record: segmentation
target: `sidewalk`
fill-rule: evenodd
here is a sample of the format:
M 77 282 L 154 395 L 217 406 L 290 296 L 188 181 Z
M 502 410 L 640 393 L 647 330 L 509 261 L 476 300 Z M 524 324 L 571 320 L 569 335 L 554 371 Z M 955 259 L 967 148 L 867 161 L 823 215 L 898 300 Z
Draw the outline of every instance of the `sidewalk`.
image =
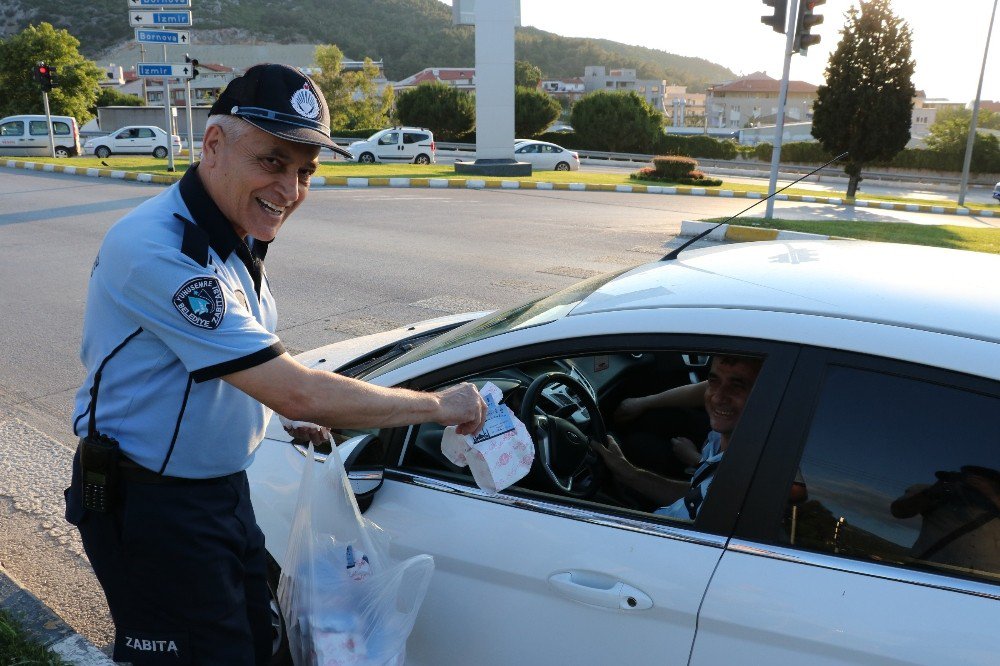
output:
M 107 656 L 75 631 L 41 601 L 14 579 L 0 565 L 0 608 L 13 617 L 27 632 L 33 638 L 68 663 L 80 666 L 114 666 L 114 662 Z

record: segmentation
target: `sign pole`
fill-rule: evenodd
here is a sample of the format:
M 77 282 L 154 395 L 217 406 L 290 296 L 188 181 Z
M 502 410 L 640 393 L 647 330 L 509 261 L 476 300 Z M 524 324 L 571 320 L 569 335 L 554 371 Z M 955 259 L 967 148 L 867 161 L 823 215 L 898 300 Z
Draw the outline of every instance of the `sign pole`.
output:
M 53 132 L 53 128 L 51 119 L 49 101 L 47 92 L 43 92 L 43 101 L 48 131 L 48 137 L 50 149 L 50 157 L 56 158 Z
M 192 116 L 192 109 L 191 90 L 190 79 L 185 79 L 185 97 L 187 106 L 186 111 L 187 136 L 188 140 L 189 162 L 190 166 L 194 164 L 194 156 Z
M 164 105 L 166 118 L 165 125 L 168 136 L 167 146 L 168 162 L 168 172 L 175 172 L 174 158 L 172 146 L 172 123 L 169 90 L 169 76 L 163 76 L 163 85 Z M 163 48 L 163 61 L 167 61 L 166 45 L 164 43 Z
M 793 53 L 795 32 L 797 27 L 798 5 L 798 0 L 791 0 L 788 5 L 790 9 L 786 34 L 786 45 L 782 79 L 780 85 L 774 140 L 771 165 L 765 218 L 773 218 L 774 206 L 774 194 L 776 189 L 783 135 L 784 112 L 787 96 L 791 57 Z

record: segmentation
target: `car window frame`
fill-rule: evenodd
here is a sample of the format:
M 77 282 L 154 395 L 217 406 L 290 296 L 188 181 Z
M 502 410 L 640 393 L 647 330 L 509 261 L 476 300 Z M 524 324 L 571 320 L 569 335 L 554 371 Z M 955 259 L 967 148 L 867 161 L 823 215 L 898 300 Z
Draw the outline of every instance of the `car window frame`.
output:
M 752 338 L 730 336 L 660 333 L 656 334 L 617 334 L 566 339 L 513 348 L 442 368 L 405 382 L 399 386 L 419 390 L 434 390 L 483 373 L 536 359 L 598 354 L 613 349 L 617 352 L 661 350 L 695 350 L 718 354 L 755 353 L 767 357 L 751 398 L 752 409 L 745 413 L 740 428 L 734 435 L 726 462 L 721 465 L 703 507 L 694 523 L 677 522 L 651 514 L 634 511 L 624 512 L 630 520 L 661 527 L 692 530 L 724 537 L 732 534 L 750 481 L 797 357 L 798 345 Z M 386 444 L 385 478 L 411 482 L 414 477 L 422 477 L 431 485 L 442 482 L 442 478 L 407 470 L 402 464 L 404 448 L 413 430 L 409 427 L 382 430 L 378 435 Z M 580 509 L 601 516 L 615 516 L 623 513 L 608 505 L 550 494 L 510 488 L 499 499 L 508 503 L 512 497 L 531 498 L 552 506 L 565 506 L 565 516 L 581 520 Z M 482 499 L 479 489 L 469 484 L 470 495 Z M 448 485 L 456 485 L 453 479 L 446 479 Z
M 826 563 L 829 568 L 942 587 L 979 592 L 986 587 L 994 594 L 1000 594 L 1000 586 L 981 579 L 966 578 L 879 562 L 804 549 L 780 542 L 779 532 L 788 492 L 798 470 L 823 389 L 828 367 L 840 367 L 875 372 L 981 394 L 1000 399 L 1000 381 L 907 361 L 824 348 L 804 347 L 788 384 L 787 399 L 778 409 L 778 414 L 759 461 L 758 470 L 748 491 L 742 512 L 733 535 L 735 539 L 765 546 L 758 552 L 793 553 L 796 559 L 808 559 Z

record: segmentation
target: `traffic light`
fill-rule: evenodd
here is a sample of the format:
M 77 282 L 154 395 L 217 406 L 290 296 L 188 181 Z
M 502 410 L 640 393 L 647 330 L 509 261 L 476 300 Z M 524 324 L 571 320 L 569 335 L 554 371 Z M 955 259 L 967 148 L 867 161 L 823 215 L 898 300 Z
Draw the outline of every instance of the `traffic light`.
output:
M 194 79 L 198 76 L 199 72 L 197 68 L 199 64 L 198 59 L 192 59 L 189 54 L 185 54 L 185 62 L 190 63 L 192 70 L 190 79 Z
M 801 0 L 794 41 L 794 50 L 799 52 L 805 54 L 809 46 L 813 46 L 821 41 L 821 36 L 809 33 L 813 27 L 824 22 L 824 17 L 815 13 L 816 8 L 821 5 L 825 4 L 826 0 Z
M 33 69 L 33 78 L 41 87 L 44 92 L 50 92 L 56 84 L 55 77 L 55 72 L 54 68 L 50 67 L 44 62 L 38 62 Z
M 773 8 L 773 15 L 761 17 L 761 22 L 772 27 L 775 32 L 781 33 L 785 33 L 786 27 L 787 0 L 763 0 L 765 5 Z

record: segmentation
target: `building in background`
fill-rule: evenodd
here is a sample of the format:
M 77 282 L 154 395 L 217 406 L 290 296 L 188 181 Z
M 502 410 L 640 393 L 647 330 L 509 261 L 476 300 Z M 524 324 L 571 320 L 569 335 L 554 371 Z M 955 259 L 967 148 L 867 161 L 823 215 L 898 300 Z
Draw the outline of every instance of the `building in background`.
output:
M 475 92 L 475 68 L 458 68 L 437 67 L 433 68 L 426 68 L 412 75 L 393 84 L 394 90 L 398 93 L 415 87 L 426 82 L 436 82 L 451 86 L 466 92 Z
M 570 106 L 584 96 L 586 92 L 583 79 L 579 77 L 571 77 L 573 78 L 553 79 L 542 79 L 539 83 L 538 89 L 559 101 L 565 106 Z
M 666 113 L 665 100 L 665 89 L 668 83 L 664 80 L 648 79 L 637 79 L 636 69 L 618 68 L 609 70 L 602 66 L 586 66 L 583 79 L 585 92 L 589 93 L 597 90 L 620 91 L 632 91 L 640 95 L 653 108 L 662 113 Z
M 761 125 L 774 125 L 776 121 L 780 88 L 780 81 L 769 76 L 763 72 L 757 72 L 733 81 L 709 86 L 705 104 L 709 127 L 736 129 Z M 784 121 L 788 123 L 811 121 L 818 86 L 802 81 L 789 80 Z

